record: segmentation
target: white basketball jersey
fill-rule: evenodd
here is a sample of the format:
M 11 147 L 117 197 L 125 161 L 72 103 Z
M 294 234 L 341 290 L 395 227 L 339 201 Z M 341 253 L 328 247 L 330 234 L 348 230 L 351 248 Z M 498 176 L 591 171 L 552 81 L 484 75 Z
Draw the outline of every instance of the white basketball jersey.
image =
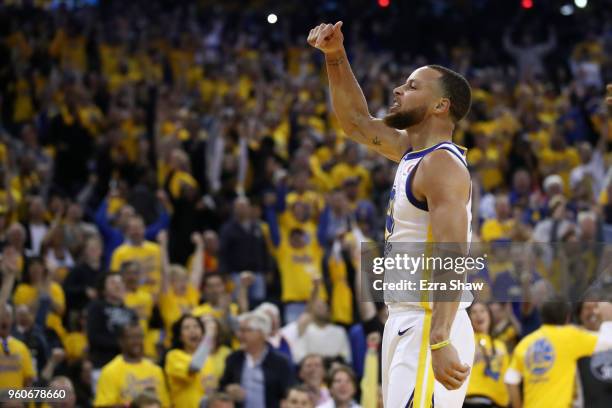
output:
M 436 150 L 444 150 L 455 160 L 467 167 L 467 162 L 465 156 L 467 150 L 449 141 L 440 143 L 425 149 L 416 151 L 408 151 L 399 162 L 390 196 L 385 225 L 385 251 L 387 257 L 393 257 L 397 253 L 404 254 L 409 244 L 403 245 L 393 243 L 423 243 L 432 242 L 430 218 L 426 201 L 419 201 L 412 192 L 412 182 L 416 168 L 421 160 L 428 154 Z M 415 305 L 426 306 L 423 302 L 418 299 L 405 303 L 405 293 L 401 295 L 403 301 L 397 301 L 397 294 L 385 293 L 385 299 L 389 304 L 391 310 L 396 307 L 400 308 L 404 305 Z M 472 217 L 471 208 L 471 189 L 465 207 L 465 214 L 468 220 L 465 235 L 466 242 L 471 242 L 471 221 Z M 423 279 L 419 271 L 410 280 Z M 396 276 L 386 277 L 385 281 L 400 279 Z M 472 302 L 461 302 L 461 308 L 467 307 Z M 410 256 L 420 256 L 415 253 Z

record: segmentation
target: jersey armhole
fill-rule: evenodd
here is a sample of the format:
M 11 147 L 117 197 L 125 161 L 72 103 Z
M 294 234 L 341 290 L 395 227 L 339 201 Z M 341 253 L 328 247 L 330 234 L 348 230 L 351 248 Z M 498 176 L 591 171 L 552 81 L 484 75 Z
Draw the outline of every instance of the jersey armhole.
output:
M 412 181 L 415 173 L 420 163 L 420 159 L 408 175 L 406 182 L 406 195 L 410 203 L 420 210 L 424 211 L 428 211 L 427 201 L 421 201 L 416 198 L 413 193 L 412 188 Z

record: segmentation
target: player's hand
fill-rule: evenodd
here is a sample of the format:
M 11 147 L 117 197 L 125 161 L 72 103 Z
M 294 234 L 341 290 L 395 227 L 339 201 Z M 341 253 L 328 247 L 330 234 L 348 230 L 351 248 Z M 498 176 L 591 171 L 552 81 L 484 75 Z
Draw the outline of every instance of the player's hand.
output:
M 461 387 L 461 386 L 468 377 L 470 372 L 470 367 L 467 365 L 460 362 L 457 351 L 452 344 L 450 344 L 440 349 L 431 351 L 432 361 L 432 366 L 435 379 L 443 385 L 447 390 L 455 390 Z
M 308 43 L 312 46 L 326 53 L 331 53 L 342 50 L 344 37 L 341 31 L 342 21 L 340 21 L 335 24 L 321 24 L 310 31 L 308 38 Z
M 606 89 L 607 91 L 606 102 L 609 107 L 612 107 L 612 83 L 608 84 L 607 83 Z

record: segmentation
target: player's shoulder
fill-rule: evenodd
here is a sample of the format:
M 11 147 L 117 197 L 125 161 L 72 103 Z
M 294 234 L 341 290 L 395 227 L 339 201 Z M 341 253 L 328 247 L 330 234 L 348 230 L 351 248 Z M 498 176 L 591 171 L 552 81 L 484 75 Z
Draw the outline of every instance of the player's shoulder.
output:
M 467 161 L 465 157 L 465 149 L 451 142 L 443 142 L 436 146 L 422 158 L 421 166 L 430 167 L 434 169 L 442 168 L 446 168 L 449 170 L 461 171 L 467 173 Z

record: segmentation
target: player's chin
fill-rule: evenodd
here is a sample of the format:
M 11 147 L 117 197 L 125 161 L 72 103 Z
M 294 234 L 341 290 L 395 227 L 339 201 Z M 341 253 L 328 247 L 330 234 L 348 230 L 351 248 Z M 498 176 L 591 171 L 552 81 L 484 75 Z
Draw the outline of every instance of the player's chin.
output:
M 390 110 L 388 114 L 383 117 L 383 123 L 389 127 L 400 130 L 406 129 L 406 122 L 404 116 L 401 111 L 392 111 Z

